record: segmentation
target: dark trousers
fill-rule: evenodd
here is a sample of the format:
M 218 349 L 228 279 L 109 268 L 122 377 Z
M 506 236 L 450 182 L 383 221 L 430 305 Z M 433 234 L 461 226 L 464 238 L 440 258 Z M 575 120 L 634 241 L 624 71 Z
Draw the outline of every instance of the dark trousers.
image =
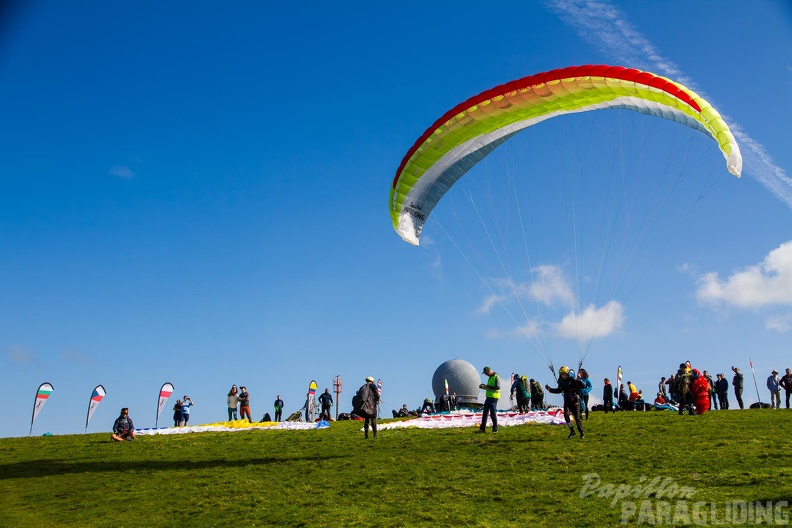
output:
M 568 398 L 564 398 L 564 417 L 567 425 L 571 428 L 573 427 L 571 423 L 570 415 L 574 416 L 577 427 L 580 432 L 583 433 L 581 415 L 580 400 L 569 400 Z
M 740 409 L 744 409 L 744 405 L 743 403 L 742 396 L 743 388 L 741 387 L 735 387 L 734 390 L 735 396 L 737 401 L 740 408 Z
M 282 418 L 282 410 L 276 410 L 275 413 L 275 420 L 276 422 L 280 422 Z
M 720 391 L 722 392 L 718 392 L 718 397 L 720 405 L 721 410 L 728 410 L 729 406 L 728 401 L 728 393 L 725 391 Z
M 480 428 L 482 431 L 486 430 L 487 417 L 489 413 L 491 417 L 492 423 L 492 428 L 493 432 L 497 431 L 498 427 L 497 420 L 497 405 L 498 399 L 496 398 L 487 397 L 484 404 L 482 416 L 482 420 Z
M 377 438 L 377 417 L 375 413 L 374 415 L 369 417 L 365 417 L 364 426 L 364 434 L 365 438 L 369 438 L 368 437 L 369 424 L 371 424 L 371 428 L 373 432 L 374 437 Z
M 788 390 L 785 390 L 785 400 L 786 408 L 789 409 L 790 407 L 790 396 L 792 395 L 792 391 Z

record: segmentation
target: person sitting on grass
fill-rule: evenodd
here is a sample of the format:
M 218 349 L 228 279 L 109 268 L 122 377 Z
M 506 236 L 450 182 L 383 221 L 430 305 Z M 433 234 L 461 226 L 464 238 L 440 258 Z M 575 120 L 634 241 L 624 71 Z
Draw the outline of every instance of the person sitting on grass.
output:
M 406 417 L 410 416 L 410 412 L 407 407 L 404 403 L 403 406 L 399 411 L 393 410 L 392 413 L 394 418 L 399 418 Z
M 132 419 L 128 416 L 128 408 L 122 408 L 120 416 L 115 421 L 113 427 L 113 432 L 111 436 L 112 440 L 117 442 L 121 442 L 126 440 L 130 441 L 135 439 L 134 426 Z

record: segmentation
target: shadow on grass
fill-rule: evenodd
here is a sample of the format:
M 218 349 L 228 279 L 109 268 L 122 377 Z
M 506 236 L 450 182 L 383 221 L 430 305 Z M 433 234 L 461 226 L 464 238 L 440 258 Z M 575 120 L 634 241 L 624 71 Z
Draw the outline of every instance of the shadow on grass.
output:
M 301 461 L 318 462 L 335 459 L 348 458 L 348 455 L 329 455 L 327 456 L 281 457 L 256 457 L 240 459 L 192 460 L 166 460 L 120 461 L 107 462 L 101 461 L 83 461 L 75 462 L 59 459 L 43 459 L 4 464 L 0 465 L 0 480 L 4 480 L 84 473 L 102 473 L 107 472 L 114 473 L 147 470 L 151 471 L 196 470 L 216 468 L 235 468 L 259 465 L 288 464 Z

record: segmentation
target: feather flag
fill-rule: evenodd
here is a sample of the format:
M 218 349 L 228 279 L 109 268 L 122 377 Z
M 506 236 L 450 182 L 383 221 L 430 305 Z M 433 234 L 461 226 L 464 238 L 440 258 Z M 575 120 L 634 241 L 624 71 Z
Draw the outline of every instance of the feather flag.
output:
M 36 396 L 34 401 L 34 405 L 30 428 L 30 434 L 32 434 L 32 430 L 34 422 L 44 404 L 46 403 L 51 393 L 54 389 L 51 384 L 46 382 L 41 384 L 37 390 Z
M 158 419 L 167 401 L 173 392 L 174 391 L 174 387 L 171 383 L 167 382 L 162 385 L 162 386 L 159 392 L 158 401 L 157 411 L 155 423 L 156 428 L 158 424 Z
M 86 432 L 87 430 L 88 424 L 90 420 L 93 413 L 98 405 L 102 400 L 106 394 L 104 387 L 100 383 L 93 391 L 89 403 L 85 427 Z
M 310 415 L 312 422 L 315 418 L 315 412 L 316 408 L 315 395 L 318 385 L 315 380 L 311 380 L 309 384 L 308 398 L 306 412 L 306 416 Z
M 382 389 L 382 380 L 380 379 L 378 379 L 377 384 L 378 389 L 378 393 L 381 397 Z
M 445 390 L 445 394 L 448 395 L 449 393 L 449 389 L 448 380 L 446 379 L 444 379 Z
M 614 390 L 617 394 L 620 389 L 621 383 L 622 377 L 623 379 L 623 373 L 622 368 L 619 364 L 617 371 L 617 384 Z

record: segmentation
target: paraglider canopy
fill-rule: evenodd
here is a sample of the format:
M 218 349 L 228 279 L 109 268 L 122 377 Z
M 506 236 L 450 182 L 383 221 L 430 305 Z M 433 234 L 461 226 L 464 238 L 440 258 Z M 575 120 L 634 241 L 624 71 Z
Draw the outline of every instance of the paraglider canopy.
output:
M 500 145 L 519 131 L 559 115 L 609 108 L 621 108 L 674 120 L 705 133 L 716 141 L 727 162 L 728 171 L 739 177 L 742 169 L 740 150 L 730 130 L 719 114 L 706 100 L 682 85 L 664 77 L 631 68 L 602 65 L 586 65 L 553 70 L 522 78 L 488 90 L 452 108 L 423 133 L 405 155 L 395 175 L 390 194 L 391 219 L 396 232 L 407 242 L 418 246 L 422 228 L 432 210 L 448 189 L 472 167 Z

